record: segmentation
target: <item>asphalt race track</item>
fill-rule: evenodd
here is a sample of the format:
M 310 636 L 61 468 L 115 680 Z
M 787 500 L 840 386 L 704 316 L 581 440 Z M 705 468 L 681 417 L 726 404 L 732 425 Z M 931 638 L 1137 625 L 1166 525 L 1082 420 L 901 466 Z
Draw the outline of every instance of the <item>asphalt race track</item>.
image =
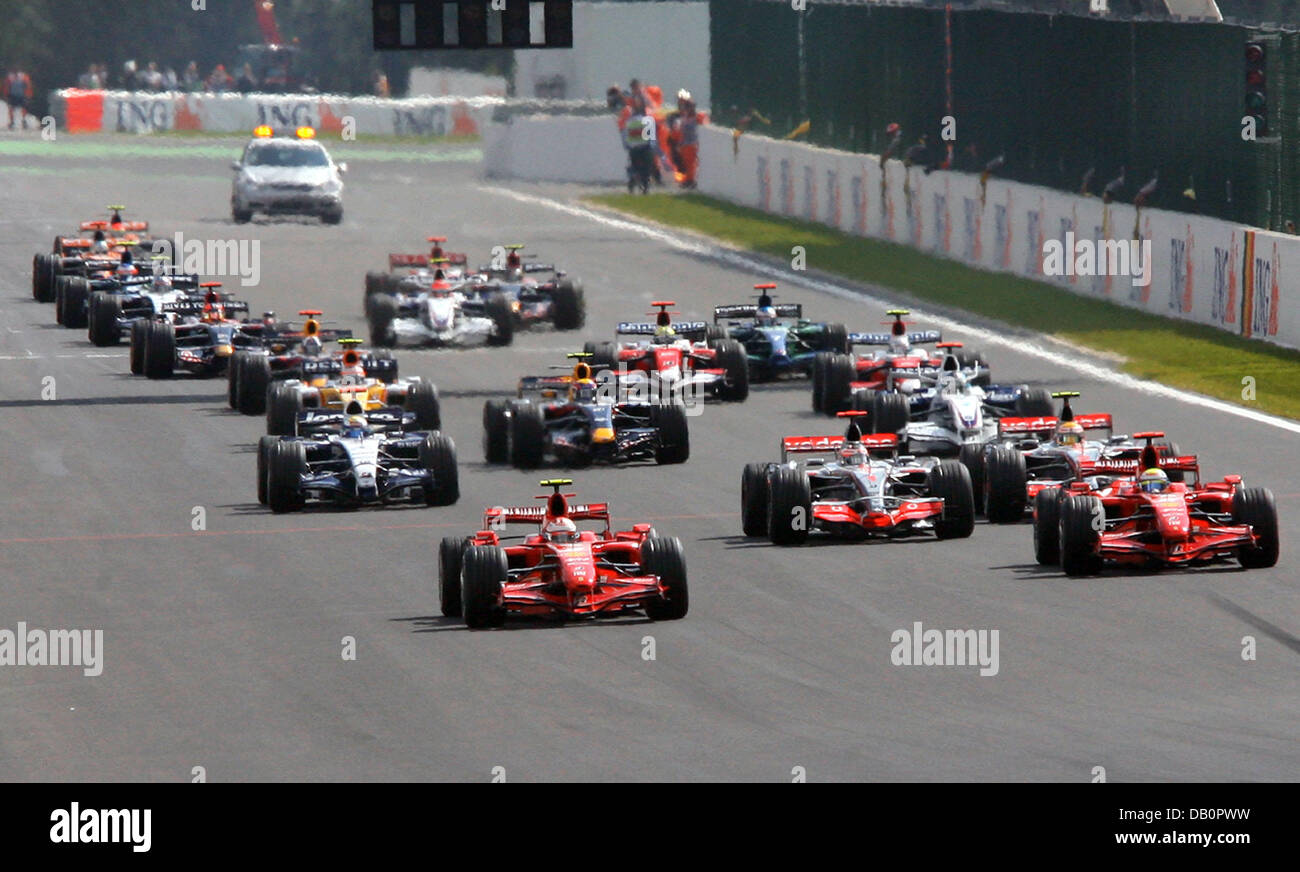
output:
M 740 536 L 738 497 L 742 463 L 775 457 L 779 436 L 842 430 L 811 412 L 807 382 L 757 386 L 742 406 L 712 406 L 691 421 L 692 457 L 685 466 L 577 470 L 580 496 L 611 501 L 617 522 L 648 520 L 686 543 L 692 608 L 683 622 L 511 623 L 503 631 L 473 632 L 439 614 L 435 580 L 438 539 L 478 528 L 484 506 L 531 501 L 542 475 L 484 467 L 479 436 L 483 400 L 511 394 L 518 375 L 541 370 L 666 296 L 688 317 L 706 318 L 713 304 L 743 301 L 761 276 L 632 232 L 494 191 L 465 146 L 436 148 L 428 160 L 398 160 L 397 148 L 349 148 L 345 222 L 337 227 L 293 221 L 229 223 L 230 145 L 161 140 L 132 155 L 134 140 L 67 138 L 27 153 L 0 150 L 0 458 L 0 627 L 102 628 L 105 671 L 92 679 L 75 668 L 0 668 L 0 780 L 188 781 L 197 765 L 213 780 L 487 780 L 502 766 L 508 780 L 787 780 L 802 766 L 809 780 L 1091 780 L 1098 765 L 1110 780 L 1295 780 L 1300 777 L 1300 601 L 1295 572 L 1300 536 L 1297 436 L 1283 429 L 1079 376 L 1021 352 L 988 348 L 995 379 L 1084 391 L 1079 411 L 1112 411 L 1119 431 L 1163 428 L 1216 479 L 1232 471 L 1275 490 L 1282 519 L 1283 558 L 1274 570 L 1124 573 L 1073 581 L 1033 563 L 1030 527 L 978 525 L 970 540 L 819 544 L 786 550 Z M 392 251 L 421 250 L 425 234 L 444 233 L 477 263 L 494 244 L 520 241 L 584 279 L 589 326 L 579 334 L 521 333 L 509 350 L 401 353 L 402 373 L 430 376 L 442 391 L 444 425 L 459 447 L 462 497 L 455 507 L 270 514 L 255 502 L 254 450 L 264 422 L 227 409 L 224 380 L 151 382 L 128 375 L 126 348 L 96 349 L 30 297 L 30 261 L 59 231 L 117 201 L 162 234 L 261 240 L 261 284 L 243 291 L 255 310 L 315 307 L 364 334 L 362 278 Z M 1001 671 L 985 678 L 974 668 L 891 665 L 891 633 L 919 621 L 927 628 L 998 629 Z M 883 308 L 785 285 L 782 298 L 854 330 L 876 329 Z M 569 198 L 578 191 L 521 186 L 529 194 Z M 1258 660 L 1242 660 L 1242 638 L 1258 639 Z M 356 637 L 356 661 L 341 658 L 343 637 Z M 191 530 L 194 507 L 204 507 L 207 531 Z M 643 660 L 643 637 L 654 636 L 655 660 Z

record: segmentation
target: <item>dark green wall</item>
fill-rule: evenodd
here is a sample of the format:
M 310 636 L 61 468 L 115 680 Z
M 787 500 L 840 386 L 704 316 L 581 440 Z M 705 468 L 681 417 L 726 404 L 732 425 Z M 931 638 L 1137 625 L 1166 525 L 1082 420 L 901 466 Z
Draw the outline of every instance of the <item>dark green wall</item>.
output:
M 1158 168 L 1159 188 L 1149 203 L 1167 209 L 1188 209 L 1263 226 L 1300 218 L 1300 33 L 1276 34 L 1269 58 L 1272 133 L 1282 135 L 1279 143 L 1246 143 L 1240 139 L 1244 92 L 1244 43 L 1259 32 L 1232 25 L 1101 21 L 1082 17 L 953 10 L 952 17 L 954 115 L 957 121 L 956 167 L 973 170 L 1000 153 L 1007 155 L 1000 176 L 1076 191 L 1085 172 L 1095 166 L 1094 193 L 1126 166 L 1127 183 L 1119 199 L 1129 201 Z M 773 120 L 771 132 L 781 136 L 806 117 L 812 121 L 809 142 L 871 153 L 884 146 L 886 125 L 897 120 L 905 129 L 905 147 L 925 132 L 935 156 L 945 107 L 944 14 L 941 10 L 818 4 L 810 0 L 803 19 L 805 107 L 800 102 L 799 16 L 786 1 L 714 0 L 711 7 L 714 118 L 727 124 L 752 106 Z M 1194 183 L 1195 204 L 1182 195 Z M 974 159 L 964 153 L 973 144 L 978 152 Z

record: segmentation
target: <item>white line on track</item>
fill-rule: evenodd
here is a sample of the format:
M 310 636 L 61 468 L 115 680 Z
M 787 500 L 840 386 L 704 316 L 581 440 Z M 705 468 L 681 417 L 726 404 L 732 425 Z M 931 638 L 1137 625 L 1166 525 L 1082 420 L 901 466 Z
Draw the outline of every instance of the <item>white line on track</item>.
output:
M 868 302 L 883 306 L 890 303 L 852 285 L 833 283 L 772 266 L 722 244 L 704 244 L 651 225 L 608 215 L 601 212 L 548 198 L 488 185 L 479 185 L 482 191 L 553 209 L 575 217 L 585 218 L 610 228 L 637 234 L 655 240 L 682 251 L 706 256 L 730 265 L 844 299 Z M 1009 338 L 996 332 L 963 323 L 955 319 L 913 308 L 913 314 L 940 327 L 956 330 L 985 342 L 1071 369 L 1081 374 L 1125 388 L 1236 416 L 1294 433 L 1300 434 L 1300 423 L 1115 371 L 1106 367 L 1029 342 L 1022 337 Z

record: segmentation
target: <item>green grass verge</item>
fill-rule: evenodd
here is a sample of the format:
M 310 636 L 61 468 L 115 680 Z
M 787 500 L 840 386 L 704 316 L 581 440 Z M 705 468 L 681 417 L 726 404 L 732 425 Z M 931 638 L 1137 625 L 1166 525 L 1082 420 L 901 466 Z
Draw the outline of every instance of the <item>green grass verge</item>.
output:
M 930 256 L 905 246 L 851 235 L 813 223 L 776 216 L 698 194 L 644 196 L 611 194 L 588 197 L 590 203 L 703 234 L 751 251 L 789 260 L 793 245 L 805 246 L 808 266 L 857 281 L 889 286 L 919 299 L 1040 332 L 1102 352 L 1118 353 L 1125 359 L 1118 366 L 1126 373 L 1279 415 L 1300 419 L 1300 352 L 1250 340 L 1204 325 L 1152 315 L 1103 300 L 1084 297 L 1021 276 L 977 270 L 952 260 Z M 1256 400 L 1243 401 L 1243 377 L 1255 378 Z M 850 325 L 850 329 L 866 329 L 866 325 Z

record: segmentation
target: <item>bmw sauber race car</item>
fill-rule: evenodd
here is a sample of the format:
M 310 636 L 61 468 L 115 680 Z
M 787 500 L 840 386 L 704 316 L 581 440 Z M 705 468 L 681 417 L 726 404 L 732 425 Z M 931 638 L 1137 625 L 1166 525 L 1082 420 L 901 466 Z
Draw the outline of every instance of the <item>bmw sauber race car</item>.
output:
M 240 159 L 230 165 L 236 174 L 232 186 L 231 206 L 233 221 L 246 224 L 255 213 L 313 215 L 330 224 L 340 223 L 343 214 L 341 174 L 347 170 L 347 163 L 336 164 L 322 145 L 314 139 L 315 131 L 309 127 L 297 127 L 293 136 L 277 134 L 269 126 L 263 125 L 255 129 L 253 138 L 245 147 Z
M 520 468 L 535 468 L 550 459 L 564 465 L 583 467 L 593 462 L 618 463 L 648 459 L 664 465 L 686 462 L 690 449 L 686 410 L 682 404 L 617 401 L 617 388 L 612 380 L 596 384 L 590 366 L 584 361 L 574 365 L 571 375 L 524 377 L 519 384 L 519 400 L 488 400 L 483 414 L 485 459 L 490 463 L 509 463 Z M 526 393 L 541 393 L 542 402 L 522 398 Z M 576 352 L 568 357 L 584 359 L 590 355 Z
M 208 290 L 202 303 L 195 303 L 192 312 L 174 320 L 134 320 L 130 326 L 130 369 L 133 374 L 142 374 L 151 379 L 170 379 L 178 370 L 204 377 L 224 375 L 230 358 L 238 348 L 258 348 L 262 342 L 262 323 L 236 320 L 229 316 L 249 312 L 248 304 L 220 294 L 214 287 Z
M 448 252 L 442 249 L 447 237 L 439 236 L 429 236 L 425 239 L 432 244 L 429 254 L 388 253 L 388 272 L 370 271 L 365 276 L 365 294 L 367 298 L 375 293 L 396 294 L 403 282 L 426 285 L 432 282 L 434 270 L 441 267 L 445 278 L 452 281 L 458 281 L 464 279 L 467 254 Z
M 159 267 L 154 261 L 137 262 L 129 249 L 119 249 L 112 258 L 93 257 L 81 261 L 77 274 L 62 274 L 55 279 L 55 322 L 71 329 L 85 329 L 88 325 L 90 297 L 97 291 L 120 292 L 152 276 Z
M 516 320 L 508 301 L 502 293 L 470 293 L 465 283 L 450 281 L 441 269 L 435 269 L 433 278 L 428 285 L 403 280 L 395 295 L 377 293 L 366 296 L 366 312 L 372 344 L 378 347 L 392 347 L 402 345 L 449 347 L 481 345 L 503 346 L 511 344 Z
M 846 354 L 849 350 L 848 333 L 843 324 L 813 322 L 803 318 L 801 304 L 775 304 L 770 291 L 775 288 L 775 284 L 757 284 L 753 287 L 761 292 L 755 304 L 717 306 L 714 310 L 714 323 L 726 322 L 727 335 L 744 345 L 749 363 L 751 380 L 765 381 L 788 375 L 807 375 L 811 373 L 815 356 L 819 352 Z
M 444 434 L 402 429 L 406 416 L 401 409 L 363 411 L 358 402 L 341 411 L 312 410 L 306 414 L 296 437 L 263 436 L 258 444 L 258 500 L 277 513 L 301 510 L 310 499 L 344 506 L 382 504 L 405 498 L 433 506 L 453 504 L 459 497 L 458 471 L 454 442 Z
M 591 363 L 597 369 L 605 369 L 630 390 L 644 385 L 648 395 L 669 398 L 706 396 L 726 401 L 743 401 L 749 394 L 749 367 L 744 347 L 735 339 L 715 338 L 706 340 L 712 326 L 705 322 L 673 322 L 668 308 L 676 304 L 671 301 L 655 301 L 650 304 L 658 309 L 655 322 L 619 322 L 616 331 L 618 335 L 644 337 L 640 340 L 616 344 L 587 342 L 583 350 L 592 354 Z
M 1244 486 L 1239 475 L 1227 475 L 1222 481 L 1202 484 L 1194 456 L 1162 464 L 1152 441 L 1164 437 L 1160 431 L 1133 434 L 1147 443 L 1135 465 L 1144 471 L 1115 478 L 1101 472 L 1063 487 L 1039 490 L 1034 503 L 1035 558 L 1043 565 L 1057 564 L 1070 576 L 1097 574 L 1109 563 L 1146 567 L 1193 566 L 1234 559 L 1244 568 L 1274 567 L 1279 556 L 1279 531 L 1274 497 L 1269 488 Z M 1192 483 L 1172 481 L 1165 470 L 1171 466 L 1193 474 Z
M 787 437 L 782 440 L 782 460 L 778 463 L 749 463 L 744 468 L 741 485 L 742 529 L 746 536 L 766 536 L 776 545 L 802 544 L 813 531 L 851 540 L 874 536 L 897 537 L 933 532 L 940 539 L 969 537 L 974 525 L 974 498 L 968 470 L 959 462 L 897 455 L 898 440 L 894 434 L 863 435 L 856 420 L 850 422 L 844 436 Z M 791 458 L 817 454 L 831 456 L 798 461 Z M 846 412 L 841 415 L 852 417 L 862 413 Z
M 1051 397 L 1047 390 L 1023 385 L 991 385 L 982 388 L 972 384 L 966 375 L 955 352 L 961 343 L 943 343 L 946 353 L 939 373 L 935 376 L 917 375 L 892 384 L 893 390 L 864 390 L 854 393 L 854 409 L 870 412 L 869 422 L 876 432 L 897 433 L 909 453 L 946 456 L 959 455 L 965 460 L 983 451 L 983 446 L 998 437 L 998 418 L 1013 414 L 1024 417 L 1054 414 Z
M 396 360 L 366 354 L 356 347 L 360 340 L 345 338 L 338 341 L 345 349 L 342 354 L 301 359 L 299 367 L 301 377 L 272 381 L 266 401 L 267 433 L 273 435 L 295 435 L 299 430 L 308 410 L 342 411 L 355 402 L 364 412 L 396 407 L 404 408 L 410 415 L 409 426 L 423 430 L 438 430 L 441 426 L 439 395 L 435 385 L 418 377 L 396 381 L 397 365 Z
M 852 408 L 852 395 L 859 390 L 893 390 L 896 383 L 910 378 L 935 377 L 942 367 L 946 347 L 960 348 L 960 344 L 945 344 L 939 330 L 907 332 L 907 323 L 902 318 L 910 313 L 902 309 L 892 309 L 886 313 L 894 318 L 889 333 L 850 333 L 847 340 L 851 346 L 884 346 L 883 350 L 858 356 L 823 353 L 814 358 L 812 374 L 812 403 L 814 410 L 830 415 Z M 975 386 L 987 386 L 991 380 L 990 369 L 981 354 L 959 351 L 956 355 L 962 371 Z M 926 351 L 923 344 L 937 344 L 934 352 Z
M 628 531 L 613 532 L 607 503 L 570 504 L 575 494 L 560 491 L 573 483 L 569 479 L 543 480 L 540 485 L 554 489 L 541 506 L 491 507 L 484 515 L 483 529 L 468 537 L 446 537 L 440 544 L 438 583 L 443 616 L 462 617 L 471 630 L 500 626 L 508 616 L 533 616 L 572 619 L 602 617 L 640 610 L 653 621 L 682 619 L 688 613 L 689 597 L 686 564 L 681 543 L 676 537 L 658 537 L 649 523 L 636 524 Z M 505 544 L 499 531 L 507 524 L 535 525 L 538 532 L 524 536 L 522 542 Z M 595 531 L 578 527 L 595 524 Z

